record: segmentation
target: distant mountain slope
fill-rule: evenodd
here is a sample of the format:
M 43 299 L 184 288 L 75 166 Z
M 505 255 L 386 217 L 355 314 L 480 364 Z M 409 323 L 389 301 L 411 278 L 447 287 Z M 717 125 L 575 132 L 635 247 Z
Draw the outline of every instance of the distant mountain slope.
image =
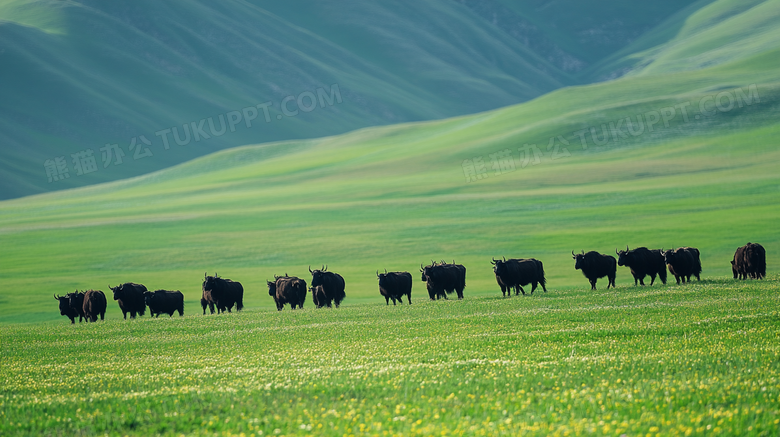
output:
M 603 61 L 588 73 L 591 80 L 610 78 L 623 74 L 640 75 L 662 74 L 699 69 L 749 58 L 755 55 L 780 48 L 780 0 L 708 0 L 695 3 L 693 10 L 683 9 L 643 37 Z M 668 38 L 659 38 L 665 34 Z
M 439 118 L 485 110 L 527 100 L 568 83 L 565 75 L 516 41 L 457 4 L 448 2 L 360 2 L 345 10 L 341 3 L 328 25 L 335 27 L 330 35 L 321 36 L 263 8 L 263 2 L 228 1 L 219 3 L 187 0 L 160 3 L 149 0 L 120 3 L 87 0 L 64 2 L 47 1 L 3 3 L 0 28 L 0 142 L 3 146 L 0 196 L 8 197 L 126 177 L 159 169 L 215 150 L 248 143 L 320 136 L 372 125 Z M 71 155 L 91 147 L 96 155 L 106 143 L 117 143 L 127 151 L 132 138 L 142 135 L 153 143 L 153 157 L 48 184 L 43 161 L 62 155 L 70 165 Z M 237 110 L 270 101 L 270 122 L 251 129 L 239 127 L 229 134 L 165 151 L 154 132 Z M 281 113 L 281 103 L 286 96 L 296 97 L 288 106 L 294 113 L 299 95 L 322 88 L 329 92 L 336 83 L 343 102 L 292 116 Z M 308 7 L 287 10 L 305 18 Z
M 627 7 L 615 2 L 535 1 L 362 1 L 272 2 L 228 0 L 221 2 L 194 0 L 111 2 L 93 0 L 0 0 L 0 199 L 124 178 L 157 170 L 217 150 L 244 144 L 328 135 L 368 126 L 441 118 L 482 111 L 525 101 L 566 85 L 579 84 L 578 71 L 623 46 L 691 1 Z M 229 112 L 234 114 L 232 129 L 220 136 L 220 115 L 227 124 Z M 77 167 L 90 151 L 96 163 L 86 171 Z M 119 166 L 115 154 L 108 144 L 117 144 L 126 156 Z M 309 106 L 321 91 L 334 100 Z M 182 146 L 173 144 L 173 133 L 179 133 Z M 280 106 L 290 95 L 289 113 Z M 167 150 L 162 142 L 165 134 L 170 144 Z M 258 120 L 246 122 L 258 111 Z M 302 103 L 309 112 L 295 109 Z M 267 101 L 268 119 L 262 111 Z

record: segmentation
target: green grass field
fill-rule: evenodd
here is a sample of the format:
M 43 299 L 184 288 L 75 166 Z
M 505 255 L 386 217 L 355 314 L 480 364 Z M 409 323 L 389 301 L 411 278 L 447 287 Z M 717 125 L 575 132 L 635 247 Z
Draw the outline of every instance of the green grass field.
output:
M 588 284 L 573 267 L 570 251 L 593 250 L 613 254 L 616 247 L 699 247 L 706 277 L 728 277 L 733 250 L 751 240 L 766 246 L 770 273 L 780 269 L 780 243 L 775 225 L 780 214 L 777 139 L 780 92 L 776 75 L 779 56 L 772 52 L 750 60 L 704 70 L 659 77 L 634 77 L 596 85 L 564 89 L 522 105 L 446 120 L 366 129 L 335 137 L 249 146 L 228 150 L 136 179 L 0 203 L 0 276 L 6 286 L 0 292 L 0 323 L 34 322 L 59 319 L 52 295 L 134 280 L 154 289 L 179 289 L 190 304 L 198 301 L 204 272 L 217 273 L 245 284 L 247 308 L 272 308 L 264 280 L 286 273 L 309 279 L 307 267 L 325 264 L 346 278 L 347 305 L 378 300 L 376 269 L 417 271 L 421 263 L 452 258 L 468 267 L 466 296 L 495 295 L 497 289 L 489 261 L 493 257 L 534 257 L 542 260 L 552 289 Z M 609 124 L 689 103 L 688 123 L 680 113 L 640 135 L 609 135 Z M 700 102 L 724 93 L 732 97 L 754 85 L 753 101 L 705 116 L 699 113 Z M 488 177 L 467 184 L 462 161 L 482 156 Z M 516 170 L 496 175 L 489 155 L 507 149 L 513 154 Z M 536 143 L 542 154 L 539 163 L 524 166 L 519 148 Z M 575 133 L 589 127 L 608 142 L 599 145 L 588 132 L 586 150 Z M 553 160 L 547 146 L 550 137 L 571 155 Z M 618 284 L 634 283 L 626 269 L 619 269 Z M 109 318 L 119 314 L 112 301 Z
M 683 286 L 626 287 L 592 292 L 581 289 L 557 290 L 526 297 L 469 297 L 462 301 L 430 302 L 418 295 L 411 306 L 390 307 L 377 303 L 316 310 L 309 303 L 303 311 L 250 310 L 239 314 L 152 319 L 116 320 L 71 326 L 60 323 L 0 326 L 0 349 L 3 359 L 0 380 L 0 433 L 4 435 L 412 435 L 622 435 L 641 436 L 698 435 L 775 436 L 780 428 L 780 276 L 761 281 L 708 280 Z
M 632 56 L 607 60 L 593 74 L 638 62 L 649 69 L 613 81 L 560 89 L 523 104 L 455 118 L 362 129 L 337 136 L 243 146 L 216 153 L 132 179 L 0 202 L 0 435 L 644 435 L 723 435 L 776 436 L 780 430 L 779 292 L 780 138 L 780 41 L 772 31 L 775 0 L 736 5 L 737 1 L 700 1 L 661 24 L 652 40 L 634 42 Z M 619 267 L 615 291 L 602 279 L 596 292 L 574 267 L 570 251 L 595 250 L 610 254 L 626 245 L 656 248 L 695 246 L 702 252 L 703 282 L 635 287 L 627 268 Z M 105 322 L 71 326 L 51 296 L 79 289 L 103 289 L 131 280 L 153 289 L 179 289 L 185 294 L 185 317 L 124 321 L 110 294 Z M 428 302 L 423 282 L 414 281 L 412 306 L 386 306 L 377 289 L 376 269 L 418 271 L 420 264 L 443 259 L 467 266 L 465 300 Z M 311 280 L 306 267 L 324 265 L 345 276 L 347 297 L 340 309 L 313 309 L 310 297 L 304 311 L 276 311 L 264 280 L 286 273 Z M 489 260 L 500 256 L 537 258 L 544 262 L 549 292 L 502 299 Z M 199 302 L 204 271 L 240 281 L 245 287 L 245 312 L 202 317 Z M 732 281 L 730 261 L 736 248 L 750 241 L 766 247 L 768 280 Z M 57 35 L 63 23 L 21 13 L 19 21 Z M 702 61 L 683 69 L 681 58 Z M 730 43 L 718 45 L 718 35 L 728 35 Z

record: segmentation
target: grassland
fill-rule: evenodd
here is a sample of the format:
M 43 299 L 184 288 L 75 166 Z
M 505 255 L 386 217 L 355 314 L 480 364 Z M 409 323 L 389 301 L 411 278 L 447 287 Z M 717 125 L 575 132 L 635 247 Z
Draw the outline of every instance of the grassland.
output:
M 688 245 L 701 248 L 705 277 L 728 277 L 733 250 L 751 240 L 767 247 L 770 273 L 780 269 L 780 244 L 775 228 L 780 215 L 777 136 L 780 93 L 776 74 L 780 57 L 770 53 L 732 64 L 660 77 L 632 77 L 613 82 L 561 90 L 523 105 L 448 120 L 366 129 L 335 137 L 235 148 L 136 179 L 0 203 L 1 266 L 0 322 L 31 322 L 59 319 L 51 295 L 133 280 L 155 288 L 181 289 L 192 309 L 200 294 L 200 283 L 206 270 L 244 283 L 248 308 L 272 308 L 264 280 L 285 272 L 307 278 L 307 266 L 327 264 L 347 280 L 347 305 L 377 299 L 375 269 L 417 271 L 421 262 L 453 258 L 468 267 L 467 297 L 497 293 L 489 261 L 491 257 L 534 257 L 543 260 L 551 288 L 582 286 L 584 279 L 573 269 L 570 251 L 595 250 L 610 254 L 619 246 L 670 247 Z M 639 135 L 612 136 L 602 145 L 590 139 L 585 150 L 575 133 L 590 126 L 598 136 L 618 120 L 689 103 L 687 123 L 680 112 L 664 126 L 663 122 Z M 705 116 L 699 113 L 700 102 L 723 93 L 733 96 L 755 85 L 753 102 Z M 517 168 L 496 176 L 490 155 L 509 148 Z M 487 178 L 467 184 L 462 162 L 482 157 Z M 538 164 L 522 165 L 521 147 L 537 143 L 543 155 Z M 551 137 L 570 154 L 554 161 L 546 146 Z M 620 269 L 617 284 L 632 283 L 627 271 Z M 117 318 L 118 310 L 112 303 L 108 317 Z
M 778 337 L 780 177 L 777 172 L 780 105 L 780 51 L 775 47 L 695 70 L 631 76 L 610 82 L 559 90 L 524 104 L 451 119 L 363 129 L 337 136 L 252 145 L 227 150 L 140 177 L 112 183 L 0 202 L 0 435 L 192 434 L 411 435 L 776 435 L 780 427 Z M 587 291 L 587 281 L 574 268 L 569 251 L 592 250 L 608 253 L 624 245 L 658 247 L 695 246 L 701 250 L 705 281 L 684 286 L 635 287 L 626 268 L 619 269 L 616 290 Z M 185 293 L 184 318 L 123 321 L 113 300 L 105 322 L 72 326 L 59 313 L 51 295 L 129 281 Z M 454 259 L 468 268 L 465 301 L 427 302 L 421 282 L 414 283 L 412 306 L 386 307 L 377 290 L 375 269 L 415 271 L 430 259 Z M 263 281 L 283 272 L 309 279 L 306 268 L 325 264 L 345 277 L 347 298 L 339 310 L 275 311 Z M 525 297 L 501 298 L 488 260 L 498 256 L 540 258 L 544 263 L 550 291 Z M 203 271 L 242 281 L 246 289 L 244 313 L 202 317 L 198 302 Z M 750 240 L 767 248 L 769 280 L 742 282 L 729 280 L 732 252 Z M 470 166 L 481 159 L 486 166 L 481 180 L 468 180 Z M 539 162 L 521 152 L 528 144 L 539 147 Z M 642 121 L 643 131 L 629 134 L 628 120 Z M 57 33 L 57 21 L 30 21 Z M 495 154 L 507 151 L 512 159 L 500 162 Z M 764 47 L 763 33 L 753 48 Z
M 379 302 L 318 311 L 309 305 L 302 311 L 249 310 L 239 314 L 125 321 L 116 320 L 71 326 L 60 323 L 0 326 L 0 435 L 26 435 L 534 435 L 707 435 L 774 436 L 780 428 L 780 279 L 776 274 L 765 281 L 706 280 L 686 286 L 625 287 L 607 291 L 559 290 L 527 297 L 470 297 L 462 301 L 429 302 L 418 295 L 410 306 L 387 307 Z

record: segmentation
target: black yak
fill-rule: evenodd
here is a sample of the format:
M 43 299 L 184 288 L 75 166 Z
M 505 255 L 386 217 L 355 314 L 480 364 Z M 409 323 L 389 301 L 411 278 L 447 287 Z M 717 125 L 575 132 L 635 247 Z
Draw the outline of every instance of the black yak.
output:
M 158 317 L 162 313 L 167 313 L 171 318 L 173 314 L 178 311 L 179 315 L 183 317 L 184 298 L 183 294 L 177 290 L 173 291 L 165 290 L 157 290 L 153 292 L 148 291 L 144 293 L 145 298 L 145 302 L 149 309 L 151 316 Z
M 70 319 L 72 324 L 75 324 L 75 318 L 79 316 L 79 322 L 82 322 L 84 316 L 83 311 L 83 298 L 84 294 L 77 291 L 76 292 L 68 294 L 64 296 L 59 296 L 55 294 L 54 297 L 59 303 L 59 308 L 61 315 L 66 316 Z
M 285 304 L 290 304 L 291 309 L 295 310 L 296 306 L 302 309 L 306 298 L 307 290 L 307 285 L 305 280 L 295 277 L 290 277 L 285 274 L 285 276 L 274 276 L 276 281 L 266 281 L 268 286 L 269 295 L 274 298 L 278 311 L 282 310 Z
M 320 308 L 324 306 L 330 306 L 330 302 L 328 302 L 327 296 L 321 284 L 317 286 L 313 286 L 309 288 L 310 293 L 311 292 L 313 304 L 314 304 L 316 308 Z
M 617 267 L 617 262 L 613 256 L 609 255 L 601 254 L 595 251 L 590 251 L 586 254 L 583 250 L 581 254 L 575 254 L 572 250 L 572 255 L 575 262 L 575 270 L 581 270 L 584 276 L 589 280 L 592 290 L 596 290 L 596 284 L 598 279 L 606 276 L 608 280 L 607 290 L 611 286 L 615 289 L 615 283 Z
M 513 287 L 515 291 L 515 295 L 526 294 L 522 286 L 530 284 L 532 285 L 531 295 L 540 284 L 546 293 L 546 281 L 542 262 L 533 258 L 529 259 L 507 259 L 502 260 L 492 259 L 493 270 L 498 282 L 502 289 L 502 296 L 510 295 Z M 506 287 L 506 294 L 503 293 Z
M 753 279 L 763 279 L 766 275 L 766 253 L 764 248 L 759 244 L 750 242 L 736 250 L 733 260 L 731 261 L 733 274 L 734 279 L 746 279 L 749 277 Z
M 89 290 L 84 293 L 82 306 L 85 319 L 90 322 L 96 322 L 99 316 L 101 320 L 104 320 L 105 313 L 107 309 L 107 300 L 105 294 L 99 290 Z
M 144 285 L 132 283 L 125 283 L 115 287 L 108 286 L 113 292 L 113 299 L 117 301 L 124 316 L 126 320 L 128 311 L 133 319 L 137 315 L 143 316 L 145 312 L 146 306 L 144 295 L 147 289 Z
M 214 307 L 216 306 L 218 314 L 226 311 L 230 313 L 235 304 L 237 312 L 243 310 L 243 287 L 241 283 L 227 279 L 221 278 L 217 275 L 213 276 L 209 276 L 205 272 L 202 287 L 202 296 L 201 303 L 205 315 L 206 304 L 210 307 L 212 315 L 214 312 Z
M 700 281 L 700 275 L 702 270 L 700 258 L 700 253 L 697 248 L 685 247 L 669 250 L 664 252 L 664 257 L 669 271 L 675 278 L 678 285 L 681 283 L 690 282 L 691 276 L 695 276 Z
M 629 267 L 635 280 L 635 287 L 638 283 L 644 286 L 644 279 L 648 274 L 651 278 L 651 284 L 652 286 L 657 275 L 664 285 L 666 283 L 667 275 L 664 257 L 660 250 L 650 250 L 645 247 L 641 247 L 631 250 L 627 246 L 625 251 L 615 251 L 618 255 L 618 265 Z
M 457 292 L 458 300 L 463 299 L 463 291 L 465 287 L 466 268 L 462 265 L 453 263 L 449 264 L 444 263 L 438 264 L 432 261 L 432 264 L 425 267 L 421 265 L 422 279 L 426 284 L 430 299 L 434 300 L 442 297 L 447 298 L 446 293 Z
M 318 308 L 325 306 L 331 307 L 332 302 L 338 308 L 345 297 L 345 282 L 342 276 L 336 273 L 327 271 L 327 265 L 320 269 L 312 271 L 309 265 L 309 270 L 312 275 L 312 279 L 311 284 L 313 287 L 322 286 L 322 290 L 324 294 L 324 299 L 319 298 L 316 303 Z
M 390 299 L 396 306 L 396 301 L 403 303 L 403 295 L 407 295 L 408 302 L 411 306 L 412 275 L 408 272 L 387 272 L 380 274 L 377 269 L 377 275 L 380 293 L 386 300 L 388 306 Z

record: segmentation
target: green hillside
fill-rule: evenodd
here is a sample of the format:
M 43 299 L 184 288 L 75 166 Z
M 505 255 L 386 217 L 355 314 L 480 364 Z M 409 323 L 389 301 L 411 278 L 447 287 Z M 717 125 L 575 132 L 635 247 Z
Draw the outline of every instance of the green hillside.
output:
M 617 2 L 455 2 L 451 1 L 269 2 L 177 0 L 163 3 L 146 0 L 120 4 L 100 1 L 0 0 L 0 198 L 11 198 L 141 175 L 228 147 L 281 140 L 311 138 L 341 133 L 363 127 L 435 119 L 474 113 L 526 101 L 563 86 L 581 83 L 579 71 L 627 45 L 691 1 L 663 2 L 648 6 L 622 6 Z M 289 115 L 280 108 L 287 95 L 296 98 L 289 108 L 297 109 L 299 96 L 337 85 L 342 100 Z M 217 135 L 220 116 L 270 102 L 267 122 L 262 112 L 253 124 L 241 119 L 228 133 Z M 97 160 L 95 171 L 79 173 L 71 155 L 90 149 Z M 62 156 L 70 177 L 50 181 L 45 162 Z M 117 144 L 127 154 L 120 166 L 99 150 L 107 144 Z M 183 143 L 164 148 L 161 131 L 176 127 Z M 142 135 L 150 144 L 151 157 L 129 151 L 134 137 L 140 146 Z M 185 140 L 183 129 L 193 130 L 201 120 L 208 138 Z M 217 127 L 209 130 L 209 117 Z
M 1 276 L 6 286 L 0 294 L 0 322 L 15 322 L 59 319 L 50 294 L 135 280 L 153 288 L 181 289 L 186 295 L 188 314 L 196 313 L 202 275 L 206 271 L 244 282 L 248 309 L 272 307 L 263 282 L 275 274 L 308 275 L 307 266 L 326 264 L 347 279 L 347 304 L 378 300 L 375 269 L 417 271 L 421 262 L 452 258 L 468 267 L 466 298 L 498 292 L 489 262 L 491 257 L 534 257 L 543 260 L 552 295 L 562 287 L 584 287 L 588 282 L 573 268 L 570 251 L 595 250 L 612 254 L 616 247 L 632 246 L 671 247 L 689 245 L 701 248 L 705 277 L 727 277 L 734 249 L 752 240 L 767 247 L 770 273 L 780 268 L 780 243 L 774 228 L 779 211 L 780 180 L 776 171 L 780 85 L 776 77 L 780 57 L 776 51 L 742 61 L 702 70 L 659 76 L 637 76 L 606 83 L 560 90 L 528 103 L 489 112 L 438 121 L 372 128 L 320 139 L 274 143 L 230 149 L 140 178 L 0 203 Z M 474 164 L 480 157 L 485 165 L 482 180 L 466 182 Z M 507 149 L 514 159 L 498 162 L 494 170 L 491 156 Z M 618 285 L 634 284 L 625 268 L 618 271 Z M 423 284 L 416 281 L 413 293 L 416 300 L 425 297 Z M 520 152 L 538 145 L 539 161 Z M 118 317 L 112 302 L 109 317 Z
M 681 10 L 662 23 L 655 29 L 590 68 L 584 75 L 592 79 L 607 78 L 622 74 L 653 75 L 692 70 L 748 59 L 758 54 L 777 48 L 780 43 L 780 3 L 776 0 L 755 0 L 749 1 L 720 0 L 716 1 L 701 1 Z

